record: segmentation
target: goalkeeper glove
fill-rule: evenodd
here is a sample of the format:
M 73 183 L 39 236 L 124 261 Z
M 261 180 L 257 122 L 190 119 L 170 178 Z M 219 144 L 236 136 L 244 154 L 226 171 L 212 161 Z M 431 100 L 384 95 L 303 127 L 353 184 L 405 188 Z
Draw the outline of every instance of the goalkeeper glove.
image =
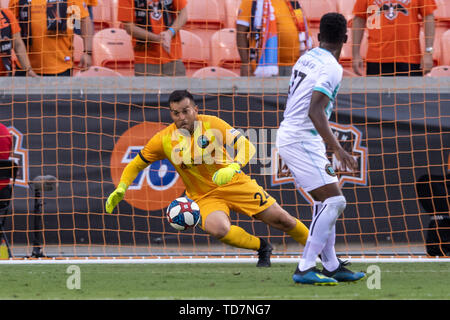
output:
M 221 186 L 230 182 L 235 174 L 240 172 L 240 165 L 237 163 L 233 163 L 225 167 L 220 169 L 215 172 L 212 178 L 213 182 L 219 186 Z
M 114 209 L 117 205 L 123 198 L 127 189 L 127 185 L 124 183 L 119 183 L 118 187 L 110 194 L 106 202 L 106 210 L 108 213 L 112 213 Z

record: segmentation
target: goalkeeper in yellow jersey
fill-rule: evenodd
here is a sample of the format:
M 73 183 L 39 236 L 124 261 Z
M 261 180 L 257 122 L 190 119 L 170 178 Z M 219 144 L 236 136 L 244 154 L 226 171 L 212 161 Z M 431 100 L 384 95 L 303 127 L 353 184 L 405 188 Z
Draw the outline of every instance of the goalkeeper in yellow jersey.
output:
M 272 246 L 263 239 L 250 234 L 240 227 L 231 224 L 229 215 L 231 210 L 250 216 L 285 232 L 304 246 L 309 232 L 306 226 L 283 209 L 279 205 L 257 182 L 241 171 L 255 153 L 255 147 L 239 132 L 218 117 L 198 114 L 198 109 L 191 94 L 185 90 L 178 90 L 171 93 L 169 98 L 170 112 L 173 123 L 153 136 L 142 150 L 124 169 L 118 187 L 108 198 L 106 204 L 106 212 L 112 213 L 117 204 L 122 200 L 127 189 L 139 173 L 154 161 L 168 159 L 174 166 L 186 186 L 186 194 L 200 206 L 201 228 L 208 233 L 222 242 L 235 247 L 258 251 L 258 267 L 269 267 Z

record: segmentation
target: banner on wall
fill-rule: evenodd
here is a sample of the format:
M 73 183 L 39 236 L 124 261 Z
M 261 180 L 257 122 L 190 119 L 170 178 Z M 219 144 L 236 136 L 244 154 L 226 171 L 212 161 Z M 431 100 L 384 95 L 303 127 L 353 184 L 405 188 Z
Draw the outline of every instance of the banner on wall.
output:
M 161 161 L 153 164 L 138 176 L 117 209 L 120 213 L 120 223 L 105 219 L 104 203 L 107 197 L 116 187 L 122 170 L 156 131 L 171 123 L 169 108 L 162 102 L 167 101 L 168 95 L 107 94 L 76 97 L 61 94 L 51 95 L 1 97 L 0 120 L 16 134 L 15 156 L 21 158 L 25 169 L 14 192 L 15 199 L 12 218 L 4 226 L 13 233 L 15 242 L 27 242 L 28 213 L 33 209 L 33 197 L 25 186 L 28 181 L 39 175 L 52 175 L 58 178 L 58 189 L 46 195 L 43 211 L 44 239 L 49 243 L 80 243 L 81 239 L 89 239 L 89 243 L 149 243 L 148 232 L 163 233 L 167 226 L 164 218 L 164 210 L 169 202 L 184 192 L 184 184 L 168 161 Z M 450 124 L 440 121 L 442 107 L 439 101 L 450 100 L 449 94 L 388 94 L 339 94 L 336 113 L 332 117 L 332 129 L 358 161 L 360 170 L 354 174 L 337 172 L 348 203 L 344 218 L 337 227 L 337 234 L 353 234 L 358 240 L 377 241 L 395 238 L 399 241 L 423 241 L 422 229 L 428 218 L 420 206 L 415 189 L 416 180 L 424 174 L 436 172 L 440 174 L 447 168 L 450 146 Z M 196 96 L 200 112 L 218 116 L 237 129 L 248 131 L 276 130 L 283 113 L 284 101 L 280 96 L 250 94 L 246 95 L 218 95 Z M 310 200 L 307 194 L 295 188 L 276 153 L 274 135 L 254 136 L 258 148 L 264 149 L 264 154 L 260 155 L 243 170 L 248 173 L 282 204 L 289 204 L 289 212 L 307 222 L 310 218 Z M 338 162 L 328 153 L 334 171 L 338 168 Z M 257 224 L 254 229 L 262 235 L 268 230 Z

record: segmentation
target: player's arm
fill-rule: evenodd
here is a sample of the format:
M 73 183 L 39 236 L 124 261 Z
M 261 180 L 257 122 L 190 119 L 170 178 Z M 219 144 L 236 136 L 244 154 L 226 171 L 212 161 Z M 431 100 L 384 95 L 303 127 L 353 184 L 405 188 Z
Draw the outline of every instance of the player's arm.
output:
M 146 168 L 149 164 L 147 160 L 146 161 L 140 152 L 125 168 L 122 173 L 119 185 L 120 184 L 124 185 L 127 189 L 130 186 L 140 172 Z
M 139 173 L 147 167 L 149 163 L 144 161 L 140 152 L 125 168 L 122 173 L 120 181 L 117 187 L 109 196 L 106 203 L 105 208 L 108 213 L 112 213 L 114 209 L 117 205 L 123 198 L 127 189 L 132 183 Z
M 309 112 L 309 116 L 317 131 L 323 139 L 325 143 L 332 151 L 340 162 L 344 171 L 348 170 L 352 171 L 357 169 L 357 164 L 354 158 L 344 150 L 335 136 L 332 131 L 325 111 L 330 101 L 330 97 L 321 91 L 314 90 L 312 94 Z
M 254 156 L 256 149 L 252 143 L 244 136 L 240 132 L 233 128 L 224 121 L 221 130 L 223 134 L 224 132 L 226 138 L 225 143 L 232 146 L 236 152 L 236 156 L 233 158 L 233 162 L 226 167 L 220 169 L 215 172 L 212 179 L 214 183 L 220 186 L 226 184 L 231 181 L 235 174 L 240 172 L 241 168 L 245 166 L 250 160 Z
M 255 147 L 246 137 L 239 133 L 239 135 L 233 140 L 234 144 L 233 146 L 236 151 L 236 155 L 234 159 L 234 162 L 238 163 L 242 169 L 250 160 L 253 157 L 256 152 L 256 148 Z
M 117 205 L 123 198 L 127 189 L 132 183 L 140 172 L 145 169 L 148 165 L 157 160 L 162 158 L 162 154 L 160 150 L 161 143 L 160 134 L 155 135 L 130 163 L 129 162 L 123 171 L 121 176 L 120 181 L 117 187 L 109 196 L 106 202 L 105 208 L 108 213 L 112 213 L 114 209 Z

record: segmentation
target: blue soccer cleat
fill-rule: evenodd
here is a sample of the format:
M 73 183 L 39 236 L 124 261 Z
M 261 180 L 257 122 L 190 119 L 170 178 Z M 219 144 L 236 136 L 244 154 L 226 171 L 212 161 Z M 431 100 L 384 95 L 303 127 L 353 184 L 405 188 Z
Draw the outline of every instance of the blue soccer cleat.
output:
M 338 281 L 332 278 L 328 277 L 324 275 L 315 267 L 313 267 L 302 272 L 297 268 L 293 276 L 293 278 L 294 282 L 304 284 L 310 284 L 324 286 L 330 286 L 337 285 Z
M 363 272 L 353 272 L 345 267 L 346 265 L 350 265 L 348 261 L 341 261 L 340 259 L 340 264 L 338 268 L 337 269 L 333 271 L 329 271 L 324 268 L 322 272 L 323 274 L 336 280 L 339 282 L 354 282 L 359 280 L 365 277 L 365 273 Z

